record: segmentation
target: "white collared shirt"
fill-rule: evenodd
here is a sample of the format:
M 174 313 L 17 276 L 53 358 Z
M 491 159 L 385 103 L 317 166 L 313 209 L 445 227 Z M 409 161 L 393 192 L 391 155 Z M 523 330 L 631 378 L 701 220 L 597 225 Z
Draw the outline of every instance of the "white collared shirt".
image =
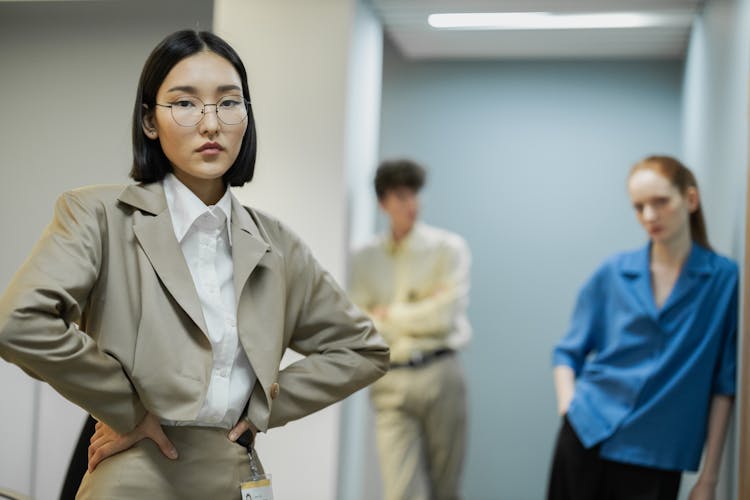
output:
M 236 322 L 235 291 L 233 281 L 233 264 L 231 250 L 231 228 L 232 192 L 228 189 L 216 205 L 207 206 L 170 172 L 162 182 L 175 233 L 190 271 L 200 302 L 212 348 L 213 364 L 206 397 L 195 421 L 163 422 L 172 425 L 197 425 L 230 428 L 237 423 L 250 396 L 256 377 L 247 357 L 239 342 Z

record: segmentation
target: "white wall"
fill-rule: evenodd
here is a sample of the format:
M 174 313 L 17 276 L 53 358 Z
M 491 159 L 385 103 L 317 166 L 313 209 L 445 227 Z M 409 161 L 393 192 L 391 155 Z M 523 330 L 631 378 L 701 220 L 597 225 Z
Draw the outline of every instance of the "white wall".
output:
M 347 195 L 350 177 L 374 164 L 377 138 L 377 117 L 380 76 L 380 30 L 366 7 L 354 0 L 294 1 L 216 0 L 214 16 L 214 29 L 236 47 L 248 69 L 250 88 L 258 130 L 259 153 L 254 182 L 235 192 L 244 203 L 273 213 L 299 233 L 322 263 L 343 285 L 349 244 Z M 338 484 L 339 448 L 347 445 L 340 442 L 341 404 L 258 437 L 258 451 L 267 470 L 274 476 L 274 497 L 280 500 L 303 498 L 326 500 L 336 497 Z
M 178 28 L 211 27 L 212 2 L 197 0 L 164 0 L 157 2 L 140 0 L 125 2 L 0 2 L 0 95 L 3 104 L 0 125 L 0 231 L 5 235 L 0 253 L 0 290 L 5 287 L 51 218 L 53 202 L 62 191 L 85 184 L 126 182 L 130 164 L 130 119 L 139 71 L 151 48 L 168 33 Z M 0 362 L 0 485 L 46 500 L 56 498 L 83 421 L 83 412 L 11 365 Z
M 359 0 L 354 17 L 352 40 L 349 57 L 351 66 L 347 102 L 347 154 L 349 235 L 348 241 L 351 248 L 359 246 L 372 236 L 375 228 L 376 199 L 372 183 L 378 159 L 378 144 L 380 120 L 382 69 L 383 32 L 379 21 L 368 6 Z M 381 487 L 377 467 L 372 413 L 366 391 L 361 391 L 345 401 L 342 406 L 341 439 L 338 473 L 338 500 L 365 499 L 368 494 L 379 496 Z
M 696 18 L 688 49 L 684 79 L 683 116 L 683 154 L 685 162 L 695 170 L 702 190 L 709 237 L 716 250 L 742 261 L 745 227 L 744 215 L 746 180 L 748 164 L 748 98 L 750 70 L 750 0 L 710 0 Z M 736 498 L 737 474 L 747 472 L 736 470 L 737 430 L 735 425 L 729 433 L 719 493 L 719 500 Z M 688 474 L 683 483 L 681 497 L 685 498 L 696 477 Z

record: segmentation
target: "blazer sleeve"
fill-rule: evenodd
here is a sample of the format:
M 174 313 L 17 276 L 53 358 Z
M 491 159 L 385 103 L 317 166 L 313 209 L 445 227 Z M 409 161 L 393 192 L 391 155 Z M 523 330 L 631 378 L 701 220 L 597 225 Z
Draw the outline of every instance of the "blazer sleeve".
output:
M 278 380 L 280 391 L 278 397 L 274 400 L 269 420 L 269 427 L 277 427 L 310 414 L 342 399 L 375 381 L 387 371 L 389 364 L 389 349 L 368 318 L 354 305 L 328 272 L 323 269 L 305 245 L 297 237 L 291 236 L 291 246 L 288 252 L 286 276 L 288 290 L 287 307 L 293 309 L 295 319 L 288 347 L 305 356 L 281 371 Z
M 90 294 L 96 283 L 102 264 L 103 233 L 107 234 L 104 208 L 74 191 L 63 194 L 56 203 L 54 218 L 0 299 L 0 357 L 17 365 L 32 376 L 48 383 L 63 396 L 120 432 L 131 431 L 145 415 L 145 410 L 118 360 L 99 349 L 95 341 L 80 329 L 78 325 Z

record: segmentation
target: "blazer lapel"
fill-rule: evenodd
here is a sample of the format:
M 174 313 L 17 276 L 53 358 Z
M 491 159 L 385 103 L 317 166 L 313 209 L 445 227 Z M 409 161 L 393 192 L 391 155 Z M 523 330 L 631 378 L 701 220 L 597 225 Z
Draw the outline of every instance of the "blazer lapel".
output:
M 231 226 L 232 236 L 232 254 L 234 273 L 234 283 L 237 306 L 240 302 L 241 296 L 248 278 L 270 247 L 260 236 L 260 231 L 248 212 L 233 195 L 232 198 L 232 222 Z
M 139 218 L 133 228 L 140 245 L 160 279 L 171 295 L 199 328 L 207 335 L 208 332 L 199 299 L 187 264 L 175 235 L 162 187 L 158 182 L 145 185 L 132 185 L 127 187 L 119 197 L 121 201 L 153 215 Z
M 251 274 L 258 268 L 263 266 L 264 257 L 270 250 L 269 244 L 262 238 L 261 233 L 255 222 L 246 209 L 232 196 L 232 252 L 237 310 L 238 335 L 266 397 L 270 398 L 269 387 L 275 380 L 279 367 L 281 337 L 278 333 L 280 325 L 275 322 L 278 317 L 274 308 L 280 306 L 280 296 L 272 291 L 273 281 L 260 280 L 253 285 L 247 284 Z M 253 289 L 262 289 L 264 293 L 252 293 Z

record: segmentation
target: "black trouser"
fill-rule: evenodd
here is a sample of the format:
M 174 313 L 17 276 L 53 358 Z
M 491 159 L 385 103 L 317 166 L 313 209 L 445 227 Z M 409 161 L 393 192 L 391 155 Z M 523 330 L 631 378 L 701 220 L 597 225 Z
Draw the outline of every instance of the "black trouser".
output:
M 89 415 L 86 420 L 83 427 L 77 443 L 72 454 L 65 480 L 60 495 L 59 500 L 73 500 L 79 488 L 82 479 L 87 469 L 88 463 L 88 447 L 90 443 L 90 439 L 95 431 L 96 420 Z
M 599 456 L 599 445 L 587 450 L 582 444 L 567 419 L 563 419 L 563 423 L 559 432 L 553 456 L 547 495 L 547 500 L 677 500 L 682 471 L 663 470 L 621 463 L 604 459 Z

